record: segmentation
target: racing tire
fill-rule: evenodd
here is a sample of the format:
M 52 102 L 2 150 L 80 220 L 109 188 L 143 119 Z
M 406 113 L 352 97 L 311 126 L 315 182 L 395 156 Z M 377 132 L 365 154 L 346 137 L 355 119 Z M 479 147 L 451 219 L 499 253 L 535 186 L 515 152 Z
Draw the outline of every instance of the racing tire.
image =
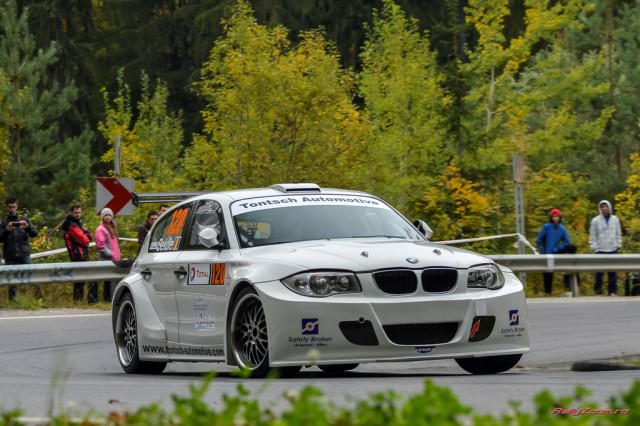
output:
M 477 375 L 482 375 L 495 374 L 507 371 L 516 366 L 523 354 L 516 354 L 514 355 L 509 355 L 493 356 L 473 358 L 459 358 L 455 360 L 459 366 L 469 373 Z
M 352 370 L 358 367 L 359 365 L 358 363 L 355 363 L 351 364 L 345 364 L 323 365 L 318 365 L 318 369 L 319 367 L 323 372 L 328 373 L 341 373 L 343 372 Z
M 139 345 L 137 325 L 137 316 L 133 299 L 130 294 L 126 294 L 120 301 L 117 312 L 114 334 L 118 357 L 121 366 L 126 373 L 133 374 L 159 374 L 163 372 L 167 364 L 166 362 L 156 362 L 142 361 L 139 356 Z
M 302 366 L 271 368 L 269 364 L 269 346 L 266 316 L 259 296 L 253 288 L 247 287 L 240 292 L 233 306 L 229 325 L 230 347 L 232 355 L 238 367 L 249 372 L 251 377 L 255 378 L 274 377 L 294 377 L 300 370 Z

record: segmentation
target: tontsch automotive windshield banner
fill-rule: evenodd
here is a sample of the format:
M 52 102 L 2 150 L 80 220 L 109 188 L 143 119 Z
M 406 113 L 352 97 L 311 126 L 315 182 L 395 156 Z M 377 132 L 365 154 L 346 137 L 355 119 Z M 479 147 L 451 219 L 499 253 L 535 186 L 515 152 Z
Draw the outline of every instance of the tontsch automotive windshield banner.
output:
M 387 209 L 390 209 L 386 204 L 376 199 L 362 196 L 344 195 L 285 195 L 287 196 L 264 197 L 241 200 L 235 202 L 232 206 L 232 215 L 237 215 L 253 211 L 275 208 L 302 206 L 318 206 L 322 205 L 327 206 L 331 205 L 354 206 L 363 206 Z

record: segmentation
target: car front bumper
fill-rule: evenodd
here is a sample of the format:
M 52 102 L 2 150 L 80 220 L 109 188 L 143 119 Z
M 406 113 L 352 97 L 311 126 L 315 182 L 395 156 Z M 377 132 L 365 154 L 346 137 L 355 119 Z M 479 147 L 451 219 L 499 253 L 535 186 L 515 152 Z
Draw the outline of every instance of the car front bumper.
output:
M 255 286 L 262 301 L 266 315 L 269 338 L 270 364 L 276 366 L 381 362 L 386 361 L 406 361 L 518 354 L 529 352 L 529 341 L 526 304 L 523 287 L 513 274 L 505 274 L 506 282 L 503 288 L 496 290 L 458 288 L 450 293 L 438 294 L 419 292 L 409 295 L 391 296 L 378 291 L 374 284 L 367 282 L 367 276 L 359 276 L 364 288 L 363 293 L 338 295 L 320 298 L 302 296 L 292 292 L 279 281 L 261 283 Z

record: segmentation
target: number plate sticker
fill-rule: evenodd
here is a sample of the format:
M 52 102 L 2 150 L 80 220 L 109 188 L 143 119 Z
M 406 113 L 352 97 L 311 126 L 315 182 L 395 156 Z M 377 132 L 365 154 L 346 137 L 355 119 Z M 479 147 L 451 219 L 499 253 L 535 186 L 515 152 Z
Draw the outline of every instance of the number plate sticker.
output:
M 211 265 L 211 285 L 224 285 L 225 283 L 226 270 L 225 263 L 217 263 Z

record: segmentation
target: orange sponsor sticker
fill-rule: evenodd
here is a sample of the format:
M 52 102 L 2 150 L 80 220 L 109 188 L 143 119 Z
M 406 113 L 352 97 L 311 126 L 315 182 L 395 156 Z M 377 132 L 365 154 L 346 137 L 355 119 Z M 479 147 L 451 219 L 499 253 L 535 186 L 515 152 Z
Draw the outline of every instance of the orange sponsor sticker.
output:
M 175 235 L 181 233 L 189 211 L 189 208 L 184 208 L 175 211 L 172 216 L 171 221 L 167 230 L 166 235 Z
M 212 264 L 211 279 L 211 285 L 224 285 L 225 279 L 225 274 L 226 268 L 224 263 L 218 263 L 216 264 Z

